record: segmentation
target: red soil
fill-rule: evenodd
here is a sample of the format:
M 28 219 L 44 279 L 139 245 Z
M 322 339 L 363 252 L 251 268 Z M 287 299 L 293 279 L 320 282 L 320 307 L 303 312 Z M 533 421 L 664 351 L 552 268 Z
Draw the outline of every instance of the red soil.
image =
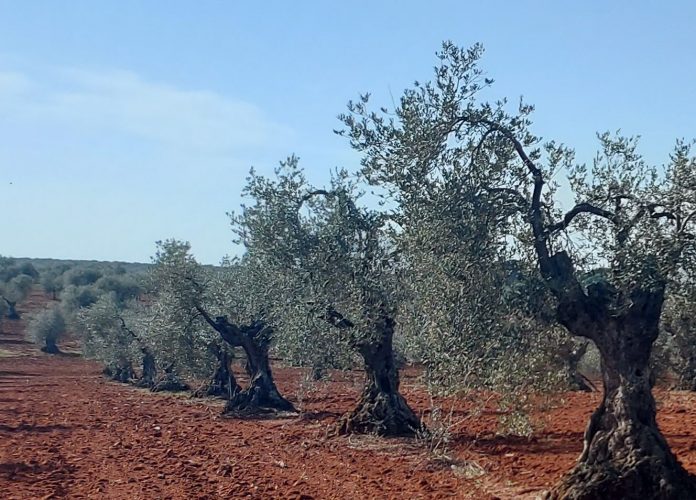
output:
M 301 417 L 247 420 L 221 418 L 221 402 L 178 395 L 154 394 L 103 379 L 99 366 L 78 357 L 44 355 L 22 340 L 23 322 L 4 321 L 0 338 L 0 490 L 4 498 L 255 498 L 535 498 L 568 470 L 581 450 L 582 430 L 599 395 L 560 394 L 544 414 L 548 426 L 530 439 L 497 436 L 497 413 L 491 409 L 476 414 L 466 401 L 455 402 L 449 460 L 439 460 L 413 440 L 360 437 L 325 438 L 327 427 L 354 404 L 360 385 L 361 373 L 333 374 L 332 381 L 308 387 L 301 383 L 303 370 L 278 367 L 275 372 L 280 390 L 302 409 Z M 675 452 L 690 471 L 696 472 L 696 395 L 679 392 L 660 392 L 660 424 Z M 431 401 L 413 372 L 403 376 L 404 395 L 414 408 L 427 413 Z M 38 291 L 19 310 L 24 312 L 43 306 L 46 300 Z

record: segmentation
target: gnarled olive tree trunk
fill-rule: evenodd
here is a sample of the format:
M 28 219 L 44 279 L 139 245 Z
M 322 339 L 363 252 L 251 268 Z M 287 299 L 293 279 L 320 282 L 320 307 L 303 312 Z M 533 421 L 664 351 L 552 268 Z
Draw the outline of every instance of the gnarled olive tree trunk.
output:
M 240 343 L 245 352 L 247 360 L 245 368 L 249 377 L 249 384 L 247 388 L 234 395 L 226 405 L 225 412 L 232 413 L 252 411 L 259 409 L 267 409 L 283 411 L 295 411 L 294 406 L 279 393 L 273 378 L 268 354 L 269 344 L 266 340 L 261 338 L 264 334 L 261 329 L 266 328 L 263 324 L 240 327 L 241 336 Z
M 149 349 L 145 347 L 141 347 L 142 359 L 142 373 L 136 384 L 137 386 L 142 387 L 151 388 L 155 386 L 157 375 L 157 370 L 155 357 Z
M 249 387 L 235 393 L 225 406 L 224 414 L 246 414 L 261 413 L 271 411 L 296 411 L 292 403 L 282 396 L 275 385 L 269 359 L 269 350 L 273 329 L 262 321 L 255 321 L 249 325 L 238 326 L 229 322 L 227 317 L 222 316 L 212 319 L 202 307 L 196 308 L 204 318 L 221 336 L 223 340 L 233 347 L 242 347 L 246 356 L 246 370 L 249 377 Z
M 389 315 L 383 312 L 376 322 L 373 335 L 357 340 L 355 344 L 364 361 L 365 377 L 365 386 L 355 409 L 341 418 L 336 429 L 338 434 L 359 433 L 374 433 L 384 436 L 408 436 L 413 435 L 424 426 L 399 392 L 399 373 L 393 350 L 393 338 L 395 322 Z M 355 327 L 352 323 L 333 311 L 328 314 L 329 322 L 342 329 Z
M 128 327 L 123 317 L 118 316 L 122 330 L 128 334 L 139 344 L 142 357 L 142 370 L 141 377 L 136 380 L 135 374 L 131 366 L 129 379 L 134 380 L 136 386 L 145 388 L 154 389 L 158 382 L 157 377 L 157 369 L 155 356 L 152 352 L 144 343 L 141 337 L 134 331 Z
M 207 386 L 201 391 L 202 395 L 211 396 L 224 397 L 230 399 L 237 393 L 242 390 L 239 386 L 230 367 L 230 357 L 227 351 L 218 345 L 214 345 L 211 349 L 216 359 L 216 365 L 215 370 Z
M 61 352 L 56 343 L 55 338 L 50 337 L 46 337 L 45 344 L 40 350 L 45 353 L 52 354 L 60 354 Z
M 16 308 L 17 302 L 8 300 L 7 298 L 3 298 L 7 305 L 8 309 L 6 313 L 6 319 L 17 320 L 21 319 L 21 315 L 19 313 Z
M 559 294 L 558 319 L 572 334 L 592 339 L 600 352 L 604 391 L 603 401 L 591 418 L 584 437 L 584 450 L 573 470 L 550 492 L 549 497 L 555 499 L 643 499 L 647 498 L 674 499 L 696 498 L 696 482 L 677 460 L 657 426 L 655 401 L 653 397 L 649 363 L 652 346 L 659 333 L 659 323 L 664 297 L 664 285 L 658 283 L 648 290 L 636 289 L 624 300 L 618 300 L 615 292 L 603 286 L 592 286 L 585 292 L 567 276 L 556 276 L 566 282 Z M 568 256 L 560 258 L 558 271 L 568 272 Z M 624 305 L 617 310 L 616 303 Z

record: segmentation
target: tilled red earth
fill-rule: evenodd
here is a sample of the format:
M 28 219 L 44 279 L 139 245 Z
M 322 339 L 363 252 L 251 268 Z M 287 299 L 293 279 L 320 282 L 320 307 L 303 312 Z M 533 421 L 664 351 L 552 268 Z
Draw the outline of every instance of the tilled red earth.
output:
M 326 438 L 327 428 L 354 404 L 360 385 L 361 373 L 333 374 L 332 381 L 308 386 L 302 382 L 303 370 L 276 367 L 279 388 L 302 410 L 300 416 L 269 419 L 240 420 L 220 417 L 221 401 L 192 399 L 185 395 L 155 394 L 103 379 L 99 366 L 75 356 L 47 356 L 23 341 L 23 322 L 4 321 L 0 343 L 0 497 L 9 499 L 48 498 L 111 498 L 116 499 L 213 498 L 536 498 L 570 468 L 581 449 L 583 427 L 599 396 L 595 394 L 560 394 L 543 416 L 548 425 L 529 439 L 498 436 L 496 411 L 473 412 L 474 405 L 459 400 L 447 421 L 453 424 L 446 460 L 428 452 L 424 443 L 412 440 L 359 437 Z M 696 473 L 696 396 L 687 392 L 660 393 L 660 424 L 675 452 L 690 471 Z M 413 373 L 408 373 L 403 378 L 404 395 L 416 410 L 427 413 L 431 401 Z M 25 312 L 44 305 L 47 300 L 37 291 L 19 310 Z M 442 402 L 448 414 L 451 402 Z

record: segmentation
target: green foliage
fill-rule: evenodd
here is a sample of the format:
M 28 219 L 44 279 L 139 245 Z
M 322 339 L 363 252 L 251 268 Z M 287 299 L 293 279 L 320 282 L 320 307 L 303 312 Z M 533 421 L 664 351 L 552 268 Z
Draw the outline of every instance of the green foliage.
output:
M 82 340 L 83 351 L 85 355 L 103 362 L 108 367 L 120 367 L 130 363 L 138 362 L 140 355 L 140 346 L 138 340 L 132 332 L 138 328 L 138 311 L 135 304 L 125 304 L 112 293 L 102 295 L 93 303 L 80 309 L 77 315 L 76 329 Z
M 153 268 L 149 276 L 149 287 L 154 294 L 147 314 L 144 338 L 162 366 L 174 365 L 180 374 L 198 378 L 207 378 L 213 372 L 216 360 L 214 353 L 216 347 L 227 348 L 217 332 L 204 322 L 197 307 L 204 307 L 215 315 L 229 315 L 231 321 L 247 322 L 253 315 L 251 288 L 247 285 L 248 275 L 240 272 L 240 268 L 233 263 L 228 263 L 221 269 L 215 270 L 201 266 L 191 254 L 189 243 L 175 240 L 159 241 Z
M 273 295 L 268 307 L 283 334 L 278 347 L 296 363 L 317 368 L 344 367 L 351 363 L 351 349 L 375 340 L 379 334 L 375 324 L 385 313 L 393 316 L 398 299 L 399 256 L 394 246 L 388 221 L 381 213 L 358 206 L 359 193 L 345 171 L 336 171 L 329 189 L 318 189 L 308 183 L 296 157 L 291 157 L 279 167 L 274 178 L 259 176 L 252 171 L 244 192 L 254 203 L 244 208 L 241 214 L 232 215 L 233 228 L 247 249 L 244 263 L 251 269 L 263 269 L 264 273 L 258 278 Z M 328 327 L 327 316 L 336 313 L 353 324 L 350 328 L 337 329 Z
M 75 267 L 69 270 L 64 273 L 64 280 L 66 287 L 71 285 L 77 287 L 81 287 L 94 284 L 97 280 L 103 276 L 103 272 L 100 270 L 93 267 L 86 267 L 78 266 L 80 267 Z
M 25 274 L 18 274 L 9 280 L 4 286 L 2 295 L 8 300 L 12 302 L 20 302 L 27 297 L 33 285 L 33 278 Z
M 32 287 L 37 275 L 36 271 L 32 265 L 22 264 L 17 263 L 14 259 L 0 256 L 0 299 L 3 303 L 4 314 L 13 319 L 18 319 L 19 316 L 15 309 L 15 305 L 25 299 L 28 295 Z
M 141 287 L 136 278 L 128 274 L 123 273 L 119 274 L 102 275 L 93 285 L 103 293 L 113 293 L 119 302 L 124 302 L 135 299 L 139 296 L 142 291 Z
M 100 294 L 98 289 L 93 286 L 83 286 L 67 285 L 60 294 L 61 308 L 65 317 L 71 325 L 81 307 L 82 308 L 88 307 L 93 304 L 98 300 Z
M 524 195 L 515 191 L 527 174 L 525 166 L 516 162 L 516 152 L 510 141 L 488 131 L 489 124 L 505 122 L 528 145 L 538 140 L 526 131 L 532 107 L 520 103 L 518 117 L 507 121 L 506 101 L 478 104 L 477 95 L 492 83 L 477 65 L 483 49 L 478 45 L 466 50 L 445 42 L 432 81 L 420 83 L 405 91 L 393 109 L 370 110 L 369 94 L 348 105 L 348 113 L 341 116 L 345 128 L 339 131 L 362 156 L 362 177 L 378 189 L 397 230 L 391 231 L 392 244 L 400 250 L 400 340 L 410 358 L 424 361 L 432 387 L 439 391 L 455 391 L 473 387 L 488 387 L 504 391 L 555 387 L 562 377 L 563 363 L 558 353 L 563 345 L 549 314 L 545 289 L 528 274 L 535 276 L 534 266 L 525 248 L 510 237 L 528 239 L 525 228 L 514 223 L 513 215 L 519 211 Z M 564 164 L 571 155 L 552 143 L 547 149 L 555 165 Z M 515 259 L 524 270 L 527 280 L 514 283 L 514 274 L 508 265 Z M 540 304 L 521 302 L 518 297 L 534 297 Z M 556 188 L 550 185 L 549 197 Z
M 40 283 L 45 293 L 50 294 L 55 298 L 60 291 L 62 291 L 64 285 L 63 272 L 56 268 L 51 268 L 41 273 L 40 279 Z
M 43 345 L 47 346 L 57 343 L 65 332 L 66 324 L 60 309 L 56 306 L 52 306 L 33 314 L 29 319 L 26 330 L 27 337 L 38 345 Z

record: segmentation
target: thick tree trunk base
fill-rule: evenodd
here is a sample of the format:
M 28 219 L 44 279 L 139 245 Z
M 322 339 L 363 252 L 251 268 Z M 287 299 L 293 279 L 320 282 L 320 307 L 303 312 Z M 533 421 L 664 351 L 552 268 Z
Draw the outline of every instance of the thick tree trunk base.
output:
M 684 500 L 696 499 L 696 481 L 679 465 L 674 468 L 667 467 L 656 457 L 626 457 L 624 464 L 607 463 L 594 465 L 580 464 L 555 487 L 546 498 L 550 500 L 606 500 L 610 499 L 637 500 L 655 499 Z
M 193 393 L 194 397 L 221 397 L 230 400 L 243 389 L 238 385 L 233 373 L 230 368 L 230 362 L 229 357 L 225 351 L 219 350 L 215 353 L 218 358 L 218 363 L 214 373 L 208 384 Z
M 423 429 L 423 425 L 401 395 L 397 392 L 389 394 L 373 389 L 364 392 L 355 410 L 343 416 L 338 422 L 334 431 L 335 435 L 356 434 L 376 434 L 382 436 L 413 436 Z
M 296 412 L 294 405 L 277 393 L 272 395 L 258 387 L 250 387 L 233 395 L 226 405 L 223 411 L 223 415 L 232 416 L 247 416 L 286 412 Z
M 45 353 L 50 354 L 61 354 L 60 350 L 56 344 L 51 342 L 52 343 L 48 343 L 42 347 L 41 348 L 40 350 Z
M 155 381 L 157 376 L 157 369 L 154 356 L 147 349 L 143 349 L 142 368 L 142 375 L 135 383 L 136 387 L 152 389 L 155 385 Z
M 588 432 L 592 432 L 593 426 L 603 426 L 602 421 L 613 420 L 616 426 L 611 431 L 597 429 L 575 468 L 545 497 L 550 500 L 562 499 L 579 500 L 621 499 L 626 500 L 661 499 L 679 500 L 696 499 L 696 478 L 687 472 L 672 453 L 657 427 L 645 426 L 624 420 L 619 422 L 600 407 L 592 417 Z

